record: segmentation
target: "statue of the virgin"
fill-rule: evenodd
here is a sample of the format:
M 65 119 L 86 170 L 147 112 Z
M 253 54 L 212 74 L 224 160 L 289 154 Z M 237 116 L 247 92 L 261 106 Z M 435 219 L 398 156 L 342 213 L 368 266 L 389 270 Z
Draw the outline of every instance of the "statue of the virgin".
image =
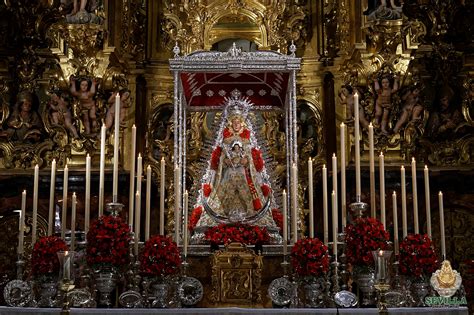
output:
M 267 228 L 274 243 L 279 243 L 280 238 L 277 231 L 275 236 L 271 233 L 279 230 L 273 220 L 271 210 L 275 205 L 271 187 L 261 150 L 258 145 L 255 134 L 248 116 L 249 110 L 252 105 L 248 99 L 235 95 L 230 98 L 226 98 L 225 107 L 205 175 L 203 177 L 196 207 L 202 207 L 203 211 L 195 229 L 195 234 L 190 242 L 199 243 L 202 236 L 196 235 L 204 232 L 208 227 L 223 223 L 243 223 L 261 226 Z

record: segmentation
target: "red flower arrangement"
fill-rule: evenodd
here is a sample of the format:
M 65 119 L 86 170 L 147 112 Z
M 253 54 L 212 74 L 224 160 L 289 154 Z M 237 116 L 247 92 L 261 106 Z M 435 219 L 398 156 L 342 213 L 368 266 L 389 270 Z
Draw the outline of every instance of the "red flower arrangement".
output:
M 329 267 L 329 258 L 327 250 L 328 250 L 327 246 L 317 238 L 305 238 L 297 241 L 294 245 L 291 252 L 291 263 L 297 275 L 301 277 L 315 276 L 319 276 L 328 271 Z
M 220 156 L 222 152 L 222 148 L 219 146 L 217 146 L 213 151 L 211 155 L 211 157 L 210 168 L 216 171 L 219 165 Z
M 239 242 L 243 244 L 251 245 L 268 243 L 270 239 L 267 229 L 263 227 L 237 223 L 239 224 L 221 224 L 217 226 L 211 227 L 205 232 L 205 239 L 213 245 L 226 244 L 233 242 Z
M 38 239 L 34 246 L 32 253 L 31 262 L 32 274 L 36 276 L 47 275 L 56 275 L 59 271 L 60 265 L 58 257 L 57 252 L 61 251 L 65 251 L 68 249 L 66 243 L 60 238 L 56 236 L 46 236 Z
M 177 273 L 181 263 L 180 252 L 175 242 L 169 237 L 158 235 L 153 237 L 146 241 L 145 243 L 143 252 L 141 256 L 141 262 L 140 267 L 143 274 L 151 276 L 164 276 Z
M 372 265 L 374 262 L 372 254 L 372 250 L 385 249 L 388 247 L 389 233 L 384 228 L 383 224 L 375 218 L 359 218 L 346 226 L 345 230 L 346 234 L 346 255 L 349 263 L 353 265 Z
M 103 264 L 110 264 L 117 267 L 127 264 L 129 261 L 129 253 L 130 231 L 128 226 L 120 217 L 108 216 L 102 216 L 95 220 L 91 223 L 89 231 L 87 235 L 87 246 L 86 251 L 88 264 L 92 266 Z
M 279 228 L 282 233 L 283 229 L 283 216 L 281 212 L 277 209 L 276 208 L 272 209 L 272 217 L 274 221 Z
M 191 214 L 190 218 L 189 216 L 188 227 L 189 231 L 191 231 L 192 232 L 197 224 L 202 214 L 203 210 L 202 206 L 199 206 L 195 208 Z
M 262 152 L 258 149 L 254 148 L 252 148 L 251 152 L 253 161 L 257 172 L 261 172 L 263 169 L 264 165 L 264 161 L 262 156 Z
M 438 265 L 437 257 L 430 238 L 425 234 L 409 234 L 400 244 L 400 254 L 399 259 L 400 273 L 408 275 L 413 275 L 418 277 L 424 274 L 431 274 L 437 269 Z

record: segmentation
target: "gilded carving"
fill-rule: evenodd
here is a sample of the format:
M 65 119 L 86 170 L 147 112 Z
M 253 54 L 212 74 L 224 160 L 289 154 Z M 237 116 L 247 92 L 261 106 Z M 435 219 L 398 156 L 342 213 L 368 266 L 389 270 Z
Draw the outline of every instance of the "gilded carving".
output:
M 212 284 L 211 301 L 216 304 L 223 305 L 254 305 L 262 302 L 261 285 L 262 269 L 263 265 L 262 256 L 256 255 L 253 251 L 248 249 L 243 245 L 239 243 L 230 243 L 224 250 L 216 251 L 212 257 Z

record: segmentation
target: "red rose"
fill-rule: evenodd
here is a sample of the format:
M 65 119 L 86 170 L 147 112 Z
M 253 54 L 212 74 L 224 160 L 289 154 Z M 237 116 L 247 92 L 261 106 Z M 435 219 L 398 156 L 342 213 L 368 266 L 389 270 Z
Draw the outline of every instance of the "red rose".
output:
M 301 277 L 310 276 L 318 276 L 328 271 L 329 267 L 329 258 L 326 246 L 317 238 L 305 238 L 297 241 L 294 245 L 291 254 L 291 263 L 297 275 Z
M 419 276 L 423 275 L 423 273 L 430 274 L 436 270 L 438 266 L 438 262 L 436 254 L 432 245 L 431 239 L 425 234 L 409 234 L 400 244 L 400 255 L 399 260 L 401 273 Z
M 222 150 L 223 149 L 219 146 L 217 146 L 213 151 L 211 155 L 211 160 L 210 165 L 211 169 L 216 170 L 218 169 L 220 157 Z
M 158 235 L 151 238 L 145 243 L 143 251 L 140 258 L 141 263 L 140 267 L 143 274 L 155 276 L 164 276 L 177 273 L 181 263 L 180 252 L 175 242 L 169 237 Z
M 221 224 L 217 226 L 212 227 L 207 230 L 205 234 L 205 239 L 211 243 L 216 245 L 223 244 L 227 244 L 231 242 L 238 242 L 251 245 L 268 243 L 270 239 L 268 232 L 266 228 L 262 228 L 258 226 L 252 226 L 250 225 L 237 223 L 232 225 Z
M 48 236 L 46 237 L 40 237 L 34 245 L 31 258 L 31 262 L 32 274 L 37 276 L 44 274 L 57 274 L 59 271 L 59 260 L 56 252 L 62 251 L 66 251 L 67 247 L 66 243 L 60 238 L 56 236 Z

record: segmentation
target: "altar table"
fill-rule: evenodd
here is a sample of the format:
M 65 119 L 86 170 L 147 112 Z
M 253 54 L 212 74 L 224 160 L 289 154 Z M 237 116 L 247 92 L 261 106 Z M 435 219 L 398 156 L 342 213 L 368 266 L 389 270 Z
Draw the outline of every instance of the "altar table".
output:
M 139 315 L 152 314 L 174 314 L 197 315 L 210 314 L 227 315 L 250 314 L 297 314 L 301 315 L 320 314 L 379 314 L 376 308 L 365 308 L 337 309 L 332 308 L 316 309 L 272 309 L 268 308 L 264 309 L 238 308 L 207 308 L 161 309 L 125 309 L 121 308 L 101 309 L 93 309 L 73 308 L 70 315 L 79 314 L 135 314 Z M 389 314 L 399 314 L 403 315 L 418 314 L 455 315 L 468 315 L 468 310 L 465 306 L 458 308 L 389 308 Z M 16 308 L 0 306 L 0 315 L 35 314 L 44 314 L 59 315 L 61 310 L 58 308 Z

